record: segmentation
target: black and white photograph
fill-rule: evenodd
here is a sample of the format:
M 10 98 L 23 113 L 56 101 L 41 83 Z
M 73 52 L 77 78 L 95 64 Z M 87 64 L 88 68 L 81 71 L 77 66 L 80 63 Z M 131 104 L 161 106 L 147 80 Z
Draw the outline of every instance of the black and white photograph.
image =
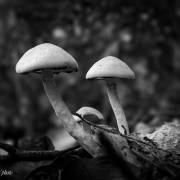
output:
M 180 175 L 180 1 L 175 0 L 64 0 L 0 0 L 0 180 L 180 180 Z

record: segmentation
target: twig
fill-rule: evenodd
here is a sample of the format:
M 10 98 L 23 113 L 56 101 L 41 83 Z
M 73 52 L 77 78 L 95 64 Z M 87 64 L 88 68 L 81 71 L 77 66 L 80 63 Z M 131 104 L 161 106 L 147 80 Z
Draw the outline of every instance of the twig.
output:
M 80 147 L 75 149 L 74 148 L 71 152 L 70 150 L 62 152 L 60 156 L 60 153 L 53 161 L 46 165 L 41 166 L 30 172 L 28 175 L 25 179 L 25 180 L 29 180 L 31 178 L 37 173 L 41 171 L 45 171 L 47 172 L 54 171 L 60 169 L 62 169 L 65 163 L 65 162 L 69 161 L 67 159 L 69 154 L 73 154 L 73 153 L 77 154 L 82 153 L 83 149 Z
M 118 129 L 111 127 L 104 125 L 106 124 L 101 125 L 103 124 L 99 125 L 96 125 L 96 124 L 89 121 L 82 117 L 80 114 L 76 113 L 74 114 L 79 117 L 82 121 L 89 125 L 102 130 L 110 133 L 116 134 L 120 134 L 120 131 L 119 133 Z
M 8 155 L 4 155 L 0 156 L 0 162 L 9 161 L 39 161 L 48 160 L 52 160 L 60 156 L 66 152 L 68 152 L 77 149 L 77 147 L 69 148 L 71 149 L 61 151 L 55 150 L 51 150 L 33 151 L 27 151 L 29 150 L 23 151 L 25 150 L 21 151 L 19 150 L 10 145 L 2 143 L 0 143 L 0 148 L 4 149 L 4 150 L 8 151 L 9 154 Z

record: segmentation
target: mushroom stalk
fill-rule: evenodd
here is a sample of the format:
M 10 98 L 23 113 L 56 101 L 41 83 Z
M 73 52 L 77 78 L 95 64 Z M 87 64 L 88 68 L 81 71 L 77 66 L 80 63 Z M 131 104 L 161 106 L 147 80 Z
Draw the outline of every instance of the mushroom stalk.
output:
M 53 107 L 58 118 L 59 119 L 61 120 L 62 124 L 64 127 L 72 137 L 74 137 L 83 147 L 85 149 L 93 156 L 96 157 L 102 154 L 103 154 L 102 149 L 98 143 L 96 139 L 94 139 L 92 135 L 86 133 L 80 125 L 74 120 L 72 115 L 71 113 L 62 99 L 58 91 L 54 81 L 53 78 L 53 74 L 51 70 L 45 70 L 42 72 L 43 78 L 43 83 L 45 91 L 48 97 L 50 102 Z
M 114 113 L 117 121 L 117 125 L 120 132 L 120 133 L 125 134 L 129 134 L 129 130 L 127 122 L 125 115 L 125 114 L 121 105 L 120 102 L 118 95 L 117 88 L 117 83 L 115 81 L 113 82 L 110 80 L 106 80 L 107 87 L 107 91 L 108 97 Z

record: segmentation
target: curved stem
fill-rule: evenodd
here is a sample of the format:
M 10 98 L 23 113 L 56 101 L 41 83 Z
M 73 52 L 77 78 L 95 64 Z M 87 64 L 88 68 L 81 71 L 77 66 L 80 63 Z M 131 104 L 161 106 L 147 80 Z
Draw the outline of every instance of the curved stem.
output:
M 92 135 L 86 133 L 73 118 L 71 113 L 62 99 L 59 92 L 58 92 L 57 88 L 53 79 L 53 73 L 49 70 L 45 70 L 42 72 L 43 76 L 43 83 L 45 91 L 48 97 L 50 102 L 53 107 L 58 118 L 62 123 L 64 127 L 72 137 L 74 137 L 83 148 L 87 150 L 91 155 L 95 157 L 101 155 L 102 153 L 102 149 L 98 143 L 93 137 Z
M 117 121 L 117 125 L 120 132 L 120 133 L 125 134 L 129 134 L 129 131 L 128 124 L 126 120 L 126 119 L 122 106 L 121 106 L 117 91 L 117 86 L 116 82 L 111 82 L 111 80 L 107 80 L 106 82 L 107 86 L 107 91 L 109 99 L 111 105 Z

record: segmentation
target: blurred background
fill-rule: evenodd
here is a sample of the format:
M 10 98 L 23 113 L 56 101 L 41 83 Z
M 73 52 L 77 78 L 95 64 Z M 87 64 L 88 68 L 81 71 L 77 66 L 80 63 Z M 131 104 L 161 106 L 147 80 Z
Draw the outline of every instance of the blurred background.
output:
M 116 56 L 127 63 L 134 71 L 136 75 L 136 79 L 128 82 L 123 81 L 119 89 L 119 95 L 125 111 L 131 131 L 138 131 L 147 128 L 156 127 L 168 121 L 178 120 L 180 116 L 180 1 L 176 0 L 138 0 L 134 1 L 128 0 L 102 0 L 100 1 L 93 0 L 0 0 L 0 140 L 17 142 L 18 139 L 25 137 L 37 137 L 54 132 L 61 132 L 57 128 L 57 121 L 51 106 L 44 91 L 40 77 L 37 75 L 18 75 L 15 71 L 15 66 L 21 56 L 29 49 L 38 44 L 46 42 L 55 44 L 63 48 L 76 58 L 80 68 L 79 72 L 70 74 L 64 74 L 55 77 L 61 94 L 73 114 L 82 106 L 92 106 L 102 112 L 105 118 L 106 123 L 113 126 L 116 126 L 113 113 L 107 97 L 105 85 L 101 82 L 90 82 L 85 79 L 86 72 L 96 61 L 105 56 L 110 55 Z

